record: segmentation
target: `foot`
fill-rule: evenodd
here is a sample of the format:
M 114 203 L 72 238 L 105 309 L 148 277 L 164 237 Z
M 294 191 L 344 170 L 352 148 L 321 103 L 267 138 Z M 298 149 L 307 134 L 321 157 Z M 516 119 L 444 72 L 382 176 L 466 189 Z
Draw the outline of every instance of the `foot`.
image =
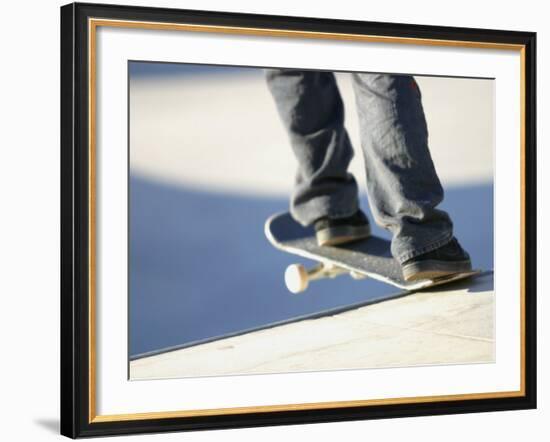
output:
M 453 274 L 471 271 L 472 269 L 470 258 L 468 253 L 462 249 L 455 237 L 450 242 L 437 249 L 427 253 L 417 256 L 402 263 L 403 276 L 406 281 L 412 281 L 437 278 Z
M 369 221 L 362 211 L 358 210 L 354 215 L 344 218 L 331 219 L 327 217 L 321 218 L 315 221 L 314 225 L 317 241 L 319 246 L 329 246 L 342 244 L 366 238 L 370 236 L 371 232 Z

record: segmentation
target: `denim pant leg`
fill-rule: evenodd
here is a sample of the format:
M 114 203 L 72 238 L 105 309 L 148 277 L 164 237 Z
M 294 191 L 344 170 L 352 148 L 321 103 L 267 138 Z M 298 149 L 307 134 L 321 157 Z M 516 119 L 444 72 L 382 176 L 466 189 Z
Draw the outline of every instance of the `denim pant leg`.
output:
M 308 225 L 317 219 L 326 216 L 336 218 L 350 216 L 358 210 L 358 191 L 355 179 L 347 170 L 353 155 L 351 144 L 344 126 L 344 108 L 333 72 L 306 71 L 287 69 L 269 69 L 265 72 L 268 86 L 274 98 L 280 116 L 289 136 L 291 146 L 298 161 L 298 168 L 294 189 L 290 203 L 290 211 L 294 218 L 303 225 Z
M 443 199 L 444 193 L 428 148 L 428 133 L 418 85 L 412 76 L 400 75 L 358 74 L 353 74 L 353 82 L 360 123 L 361 140 L 364 153 L 369 200 L 376 222 L 393 233 L 392 254 L 401 263 L 413 257 L 435 249 L 450 241 L 453 235 L 453 225 L 447 213 L 436 208 Z

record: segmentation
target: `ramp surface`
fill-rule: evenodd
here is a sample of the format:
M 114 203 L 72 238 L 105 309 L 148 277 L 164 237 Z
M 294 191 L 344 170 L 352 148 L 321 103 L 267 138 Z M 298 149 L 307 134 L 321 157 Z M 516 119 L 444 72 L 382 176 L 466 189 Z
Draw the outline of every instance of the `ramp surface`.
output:
M 476 278 L 457 282 L 325 317 L 304 320 L 139 359 L 130 362 L 130 379 L 140 379 L 292 372 L 391 367 L 422 365 L 494 362 L 494 307 L 493 274 L 489 272 Z

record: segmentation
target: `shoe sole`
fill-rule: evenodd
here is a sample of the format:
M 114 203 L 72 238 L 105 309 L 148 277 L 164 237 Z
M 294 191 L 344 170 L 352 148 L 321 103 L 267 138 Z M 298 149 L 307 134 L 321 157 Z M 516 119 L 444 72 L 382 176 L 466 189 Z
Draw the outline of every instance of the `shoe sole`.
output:
M 356 241 L 368 238 L 371 234 L 370 224 L 365 226 L 340 226 L 326 229 L 316 232 L 316 238 L 319 246 L 328 246 L 339 245 Z
M 427 260 L 416 263 L 412 263 L 403 267 L 402 270 L 405 281 L 411 281 L 435 279 L 446 276 L 459 273 L 464 273 L 472 270 L 471 260 L 448 262 L 433 260 Z

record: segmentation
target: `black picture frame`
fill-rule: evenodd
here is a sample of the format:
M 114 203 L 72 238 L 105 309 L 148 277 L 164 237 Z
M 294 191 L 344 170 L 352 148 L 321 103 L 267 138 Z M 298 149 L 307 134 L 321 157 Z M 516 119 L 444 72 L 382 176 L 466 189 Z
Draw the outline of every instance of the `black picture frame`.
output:
M 61 293 L 61 434 L 72 438 L 92 436 L 260 426 L 433 415 L 536 408 L 536 33 L 524 32 L 337 20 L 143 7 L 72 3 L 61 8 Z M 89 203 L 91 192 L 89 169 L 91 160 L 87 148 L 91 134 L 89 124 L 89 18 L 167 23 L 176 23 L 343 34 L 369 35 L 462 42 L 521 45 L 524 57 L 523 202 L 524 254 L 523 258 L 524 320 L 523 344 L 524 382 L 523 395 L 503 397 L 314 409 L 305 409 L 189 417 L 157 417 L 103 421 L 94 419 L 90 391 L 94 384 L 90 370 L 90 324 L 94 314 L 90 309 L 91 265 L 90 258 L 93 254 L 88 233 L 92 222 Z

